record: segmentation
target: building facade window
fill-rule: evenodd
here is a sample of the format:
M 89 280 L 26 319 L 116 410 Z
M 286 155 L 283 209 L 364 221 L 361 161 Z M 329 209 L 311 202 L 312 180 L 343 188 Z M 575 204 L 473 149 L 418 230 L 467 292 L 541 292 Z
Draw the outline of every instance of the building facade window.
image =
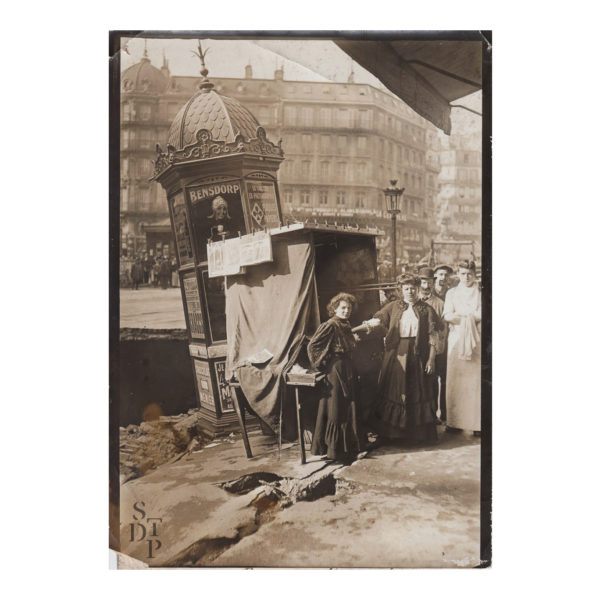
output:
M 146 158 L 138 161 L 137 165 L 138 169 L 137 174 L 139 178 L 144 179 L 148 179 L 152 174 L 153 166 L 151 160 Z
M 301 195 L 301 204 L 304 205 L 310 205 L 310 191 L 308 190 L 302 190 Z
M 154 132 L 150 130 L 144 129 L 139 133 L 141 133 L 140 148 L 147 149 L 152 148 L 156 141 L 156 136 Z
M 285 124 L 290 125 L 295 125 L 296 123 L 296 108 L 293 106 L 285 106 L 284 111 L 284 120 Z
M 261 125 L 269 124 L 270 120 L 270 111 L 269 107 L 265 106 L 260 106 L 258 110 L 258 119 Z
M 289 205 L 291 205 L 293 202 L 293 192 L 289 190 L 288 190 L 284 192 L 284 202 Z
M 308 126 L 313 125 L 312 118 L 312 108 L 310 107 L 302 107 L 301 112 L 301 125 L 306 126 Z
M 151 119 L 151 106 L 147 104 L 141 104 L 139 107 L 139 111 L 140 119 L 144 121 L 147 121 Z
M 357 139 L 357 149 L 359 153 L 363 153 L 366 152 L 367 148 L 367 140 L 366 136 L 358 136 Z
M 138 192 L 138 207 L 137 205 L 138 210 L 147 211 L 150 207 L 150 195 L 148 189 L 139 189 Z
M 311 134 L 302 133 L 302 151 L 307 152 L 311 150 L 312 148 L 312 138 Z
M 369 128 L 370 126 L 370 111 L 363 109 L 359 109 L 358 114 L 358 121 L 359 127 L 364 128 Z
M 338 153 L 341 154 L 345 154 L 347 151 L 348 137 L 345 135 L 339 135 L 338 138 Z
M 336 194 L 336 204 L 339 206 L 345 205 L 345 192 L 343 191 L 338 191 Z
M 310 161 L 302 161 L 301 166 L 301 175 L 304 177 L 309 177 L 310 175 Z
M 359 208 L 366 208 L 366 196 L 365 192 L 358 192 L 356 196 L 356 207 Z
M 293 151 L 297 151 L 299 149 L 298 146 L 297 136 L 293 133 L 288 133 L 290 134 L 286 134 L 286 145 L 288 149 L 289 150 Z
M 327 161 L 325 161 L 321 163 L 321 177 L 324 178 L 328 178 L 330 174 L 330 163 Z
M 350 125 L 350 114 L 348 109 L 339 109 L 337 114 L 338 118 L 338 125 L 341 127 L 349 127 Z
M 321 151 L 325 153 L 329 153 L 331 150 L 331 136 L 329 135 L 321 135 L 320 137 L 320 141 Z
M 337 175 L 339 179 L 344 180 L 346 179 L 347 175 L 347 163 L 343 162 L 341 162 L 337 164 Z
M 323 190 L 319 192 L 319 203 L 322 207 L 323 206 L 328 204 L 328 191 L 324 190 Z
M 323 126 L 331 126 L 331 108 L 324 107 L 326 108 L 320 108 L 320 124 Z

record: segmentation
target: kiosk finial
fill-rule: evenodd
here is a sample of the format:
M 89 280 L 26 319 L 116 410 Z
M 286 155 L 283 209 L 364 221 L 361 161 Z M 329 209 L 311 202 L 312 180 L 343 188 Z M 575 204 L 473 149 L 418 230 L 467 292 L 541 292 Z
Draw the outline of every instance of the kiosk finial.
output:
M 198 51 L 192 51 L 200 60 L 202 68 L 200 72 L 203 78 L 201 83 L 200 88 L 203 93 L 207 93 L 212 90 L 214 86 L 208 79 L 208 70 L 205 63 L 205 57 L 209 50 L 208 46 L 204 51 L 202 48 L 200 39 L 198 41 Z

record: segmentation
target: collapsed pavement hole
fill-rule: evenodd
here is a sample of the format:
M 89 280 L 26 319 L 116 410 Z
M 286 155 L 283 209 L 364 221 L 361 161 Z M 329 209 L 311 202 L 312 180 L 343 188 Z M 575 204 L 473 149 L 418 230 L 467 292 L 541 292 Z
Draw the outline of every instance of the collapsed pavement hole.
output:
M 218 484 L 222 489 L 233 494 L 242 495 L 247 493 L 266 483 L 272 483 L 280 481 L 283 478 L 276 474 L 268 472 L 258 472 L 254 473 L 250 473 L 229 481 Z
M 222 554 L 248 536 L 252 535 L 264 525 L 274 520 L 278 512 L 300 501 L 314 501 L 327 496 L 336 495 L 337 482 L 334 471 L 326 474 L 318 473 L 307 479 L 283 478 L 273 473 L 259 472 L 242 476 L 234 480 L 218 484 L 222 488 L 241 496 L 260 486 L 265 486 L 249 504 L 255 509 L 254 519 L 238 528 L 234 536 L 228 538 L 222 537 L 201 540 L 191 545 L 171 560 L 166 566 L 208 566 Z

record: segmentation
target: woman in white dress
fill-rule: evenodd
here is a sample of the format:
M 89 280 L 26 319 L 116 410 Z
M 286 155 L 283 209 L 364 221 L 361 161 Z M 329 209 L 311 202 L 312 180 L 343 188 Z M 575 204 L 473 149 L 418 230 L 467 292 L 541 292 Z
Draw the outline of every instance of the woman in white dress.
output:
M 447 428 L 466 430 L 479 434 L 481 427 L 481 343 L 480 332 L 481 310 L 481 293 L 476 279 L 475 264 L 471 261 L 463 261 L 458 266 L 459 285 L 454 288 L 449 289 L 446 295 L 443 318 L 449 323 L 446 400 L 447 406 Z

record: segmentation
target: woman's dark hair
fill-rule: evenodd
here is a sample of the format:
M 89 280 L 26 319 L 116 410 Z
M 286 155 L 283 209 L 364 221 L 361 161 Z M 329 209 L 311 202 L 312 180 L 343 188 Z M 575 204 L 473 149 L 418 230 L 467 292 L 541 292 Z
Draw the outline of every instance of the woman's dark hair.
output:
M 476 266 L 475 262 L 467 260 L 464 260 L 457 264 L 457 270 L 463 268 L 461 269 L 466 269 L 471 271 L 476 274 Z
M 347 293 L 341 292 L 332 298 L 329 302 L 327 306 L 327 310 L 330 317 L 334 316 L 335 311 L 341 302 L 345 301 L 351 305 L 353 311 L 358 303 L 356 297 L 352 295 Z
M 412 274 L 404 274 L 397 277 L 397 283 L 398 287 L 405 285 L 413 285 L 418 288 L 420 285 L 420 278 Z

